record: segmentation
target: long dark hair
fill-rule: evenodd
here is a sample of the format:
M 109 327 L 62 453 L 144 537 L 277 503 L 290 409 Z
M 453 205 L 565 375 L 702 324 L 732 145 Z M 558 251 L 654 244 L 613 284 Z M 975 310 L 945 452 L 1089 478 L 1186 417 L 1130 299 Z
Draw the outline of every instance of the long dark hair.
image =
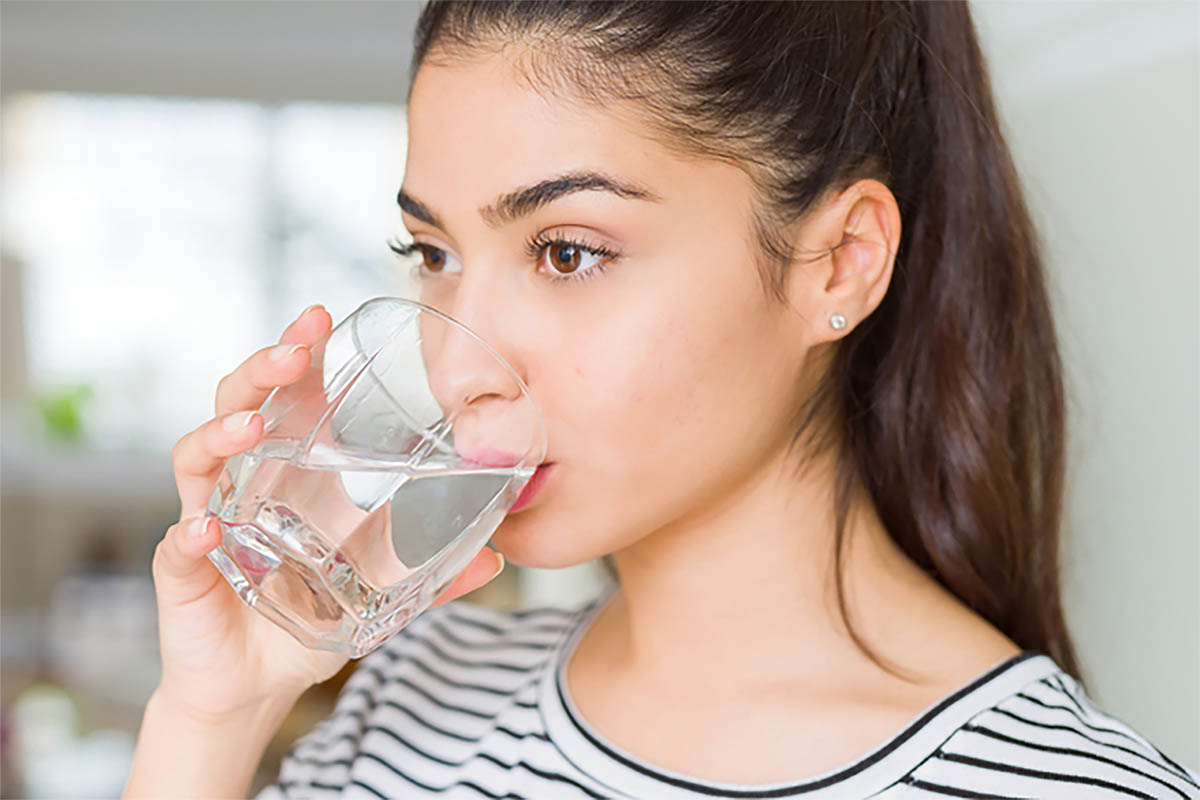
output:
M 568 91 L 591 100 L 635 100 L 664 144 L 682 151 L 726 160 L 745 169 L 756 186 L 755 231 L 761 253 L 758 273 L 764 289 L 778 298 L 796 255 L 782 231 L 827 194 L 863 178 L 877 178 L 894 194 L 904 224 L 889 288 L 879 307 L 838 342 L 831 372 L 799 412 L 792 444 L 837 448 L 835 570 L 840 611 L 856 644 L 880 664 L 849 623 L 843 587 L 845 524 L 855 492 L 865 489 L 888 532 L 910 558 L 1023 649 L 1044 652 L 1083 684 L 1061 605 L 1059 555 L 1064 472 L 1065 402 L 1058 343 L 1048 296 L 1042 251 L 1004 138 L 974 26 L 966 2 L 512 2 L 431 0 L 417 24 L 412 75 L 427 58 L 448 58 L 519 42 L 522 71 L 540 91 Z

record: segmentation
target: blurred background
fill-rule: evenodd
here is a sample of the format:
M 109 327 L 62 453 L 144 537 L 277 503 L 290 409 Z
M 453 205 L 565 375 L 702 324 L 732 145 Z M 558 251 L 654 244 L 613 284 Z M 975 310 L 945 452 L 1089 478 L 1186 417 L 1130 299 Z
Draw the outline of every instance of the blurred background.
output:
M 403 2 L 86 2 L 5 0 L 0 6 L 0 207 L 2 424 L 0 478 L 0 687 L 3 797 L 115 797 L 124 785 L 141 711 L 159 676 L 150 558 L 158 539 L 179 514 L 169 455 L 174 440 L 211 417 L 216 382 L 251 352 L 270 343 L 307 304 L 320 302 L 339 320 L 369 296 L 408 293 L 407 274 L 384 243 L 402 229 L 394 198 L 404 169 L 406 73 L 418 4 Z M 1096 701 L 1189 765 L 1200 764 L 1200 169 L 1199 7 L 1193 2 L 972 2 L 1003 116 L 1047 249 L 1070 386 L 1071 440 L 1065 562 L 1068 615 Z M 466 599 L 502 608 L 583 604 L 602 588 L 605 573 L 596 561 L 561 571 L 513 567 Z M 253 791 L 273 777 L 286 747 L 326 714 L 348 670 L 304 696 L 268 750 Z

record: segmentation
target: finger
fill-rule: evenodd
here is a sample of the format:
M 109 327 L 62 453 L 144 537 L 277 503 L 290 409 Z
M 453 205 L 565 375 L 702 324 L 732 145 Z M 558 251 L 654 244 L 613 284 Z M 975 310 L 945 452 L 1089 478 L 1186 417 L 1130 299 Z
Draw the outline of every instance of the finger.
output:
M 207 422 L 180 439 L 172 449 L 172 461 L 181 504 L 181 518 L 199 515 L 205 507 L 222 468 L 229 457 L 252 447 L 262 434 L 264 422 L 261 414 L 251 411 L 240 411 Z
M 503 569 L 505 562 L 502 554 L 485 547 L 447 587 L 429 607 L 435 607 L 454 599 L 484 585 L 500 574 Z
M 300 343 L 284 343 L 260 349 L 254 353 L 218 383 L 214 405 L 216 416 L 222 416 L 242 409 L 259 409 L 275 387 L 289 384 L 301 377 L 310 365 L 311 355 L 307 345 Z
M 205 555 L 219 542 L 219 527 L 211 517 L 198 516 L 184 518 L 168 528 L 165 534 L 156 547 L 152 563 L 152 572 L 159 601 L 166 604 L 177 605 L 191 601 L 207 593 L 220 578 L 220 573 Z
M 329 332 L 332 318 L 324 308 L 318 305 L 309 308 L 284 331 L 279 344 L 258 350 L 218 383 L 214 405 L 216 415 L 220 416 L 238 410 L 259 408 L 276 386 L 289 384 L 302 376 L 311 364 L 310 348 Z
M 325 334 L 331 327 L 332 318 L 328 311 L 320 304 L 314 304 L 303 311 L 284 331 L 279 340 L 280 343 L 300 343 L 311 344 Z

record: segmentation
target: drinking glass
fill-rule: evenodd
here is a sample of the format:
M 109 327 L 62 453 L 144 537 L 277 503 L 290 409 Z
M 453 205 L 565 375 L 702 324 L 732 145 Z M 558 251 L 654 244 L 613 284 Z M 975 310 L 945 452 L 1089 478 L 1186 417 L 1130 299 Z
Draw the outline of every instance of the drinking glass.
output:
M 312 364 L 297 382 L 275 388 L 260 408 L 265 430 L 258 445 L 227 460 L 205 510 L 219 521 L 223 538 L 208 556 L 244 602 L 276 623 L 308 647 L 341 652 L 354 659 L 367 654 L 429 607 L 483 547 L 546 455 L 544 424 L 524 382 L 499 353 L 462 323 L 433 308 L 405 298 L 383 297 L 367 300 L 311 348 Z

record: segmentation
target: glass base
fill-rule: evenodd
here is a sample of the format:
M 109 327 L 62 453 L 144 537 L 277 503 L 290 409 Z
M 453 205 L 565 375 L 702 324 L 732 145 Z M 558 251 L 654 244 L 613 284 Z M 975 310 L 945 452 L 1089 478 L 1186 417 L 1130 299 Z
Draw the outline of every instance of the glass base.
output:
M 248 524 L 234 524 L 218 519 L 223 541 L 207 555 L 245 603 L 283 628 L 306 647 L 341 653 L 351 658 L 359 658 L 374 650 L 428 607 L 445 589 L 453 579 L 444 579 L 437 585 L 438 570 L 423 570 L 383 594 L 364 587 L 355 579 L 353 567 L 340 559 L 328 559 L 324 575 L 301 560 L 288 557 L 285 549 L 268 547 L 263 532 Z M 341 591 L 335 591 L 330 582 L 341 583 Z M 351 589 L 349 602 L 346 596 L 346 589 Z

